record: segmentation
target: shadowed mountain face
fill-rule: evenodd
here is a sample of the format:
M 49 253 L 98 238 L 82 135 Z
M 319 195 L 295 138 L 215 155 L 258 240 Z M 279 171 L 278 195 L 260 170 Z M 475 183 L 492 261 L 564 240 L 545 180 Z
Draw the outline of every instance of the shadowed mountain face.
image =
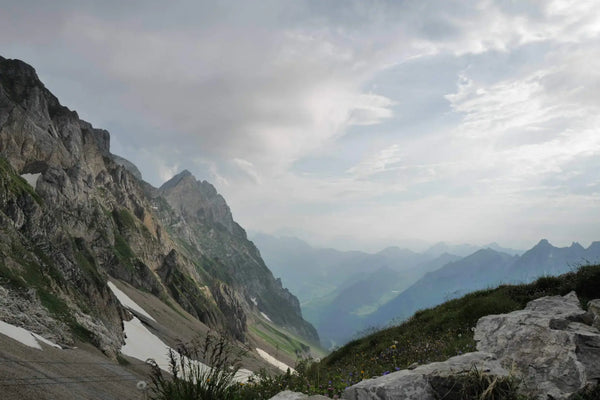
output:
M 369 316 L 367 324 L 374 325 L 388 324 L 391 319 L 402 320 L 409 317 L 417 310 L 437 305 L 449 299 L 456 298 L 472 291 L 493 287 L 505 283 L 528 283 L 541 276 L 559 275 L 579 266 L 600 261 L 600 242 L 594 242 L 586 249 L 576 242 L 569 247 L 559 248 L 553 246 L 546 240 L 541 240 L 536 246 L 519 256 L 513 256 L 490 249 L 479 250 L 471 255 L 427 274 L 413 285 L 388 303 Z
M 515 262 L 516 257 L 489 249 L 482 249 L 469 256 L 457 261 L 450 263 L 435 271 L 428 273 L 409 288 L 368 317 L 368 324 L 373 325 L 387 324 L 393 318 L 401 320 L 408 317 L 418 310 L 436 305 L 453 298 L 459 297 L 469 292 L 487 287 L 507 280 L 509 267 Z
M 41 83 L 32 67 L 20 61 L 0 58 L 0 285 L 8 291 L 7 299 L 15 299 L 11 304 L 5 304 L 0 314 L 3 319 L 55 338 L 61 343 L 72 342 L 74 333 L 84 337 L 106 352 L 114 354 L 123 342 L 122 323 L 125 313 L 105 284 L 110 275 L 160 298 L 167 303 L 175 301 L 193 316 L 212 327 L 223 330 L 239 340 L 246 340 L 249 323 L 264 313 L 274 322 L 312 341 L 319 341 L 315 329 L 302 319 L 298 300 L 275 279 L 262 260 L 256 248 L 247 238 L 244 230 L 235 222 L 225 201 L 209 183 L 198 181 L 186 170 L 158 189 L 142 181 L 139 173 L 133 164 L 110 153 L 110 134 L 79 119 L 77 113 L 66 108 Z M 41 314 L 34 320 L 20 317 L 9 310 L 21 302 L 29 304 Z

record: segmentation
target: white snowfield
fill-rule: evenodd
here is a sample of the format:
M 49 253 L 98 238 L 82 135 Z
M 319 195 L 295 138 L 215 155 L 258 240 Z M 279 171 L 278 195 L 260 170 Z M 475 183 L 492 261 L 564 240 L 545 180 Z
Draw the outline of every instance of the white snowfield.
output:
M 1 333 L 25 345 L 37 349 L 42 350 L 40 343 L 41 342 L 53 347 L 57 348 L 62 349 L 62 347 L 55 343 L 51 341 L 46 339 L 41 336 L 21 327 L 18 327 L 0 320 L 0 333 Z
M 116 297 L 123 306 L 134 312 L 144 316 L 155 322 L 157 321 L 148 313 L 128 296 L 124 292 L 117 288 L 115 284 L 109 281 L 108 285 L 111 290 Z
M 271 364 L 276 367 L 285 372 L 289 369 L 291 372 L 295 372 L 295 370 L 284 363 L 278 360 L 269 354 L 265 351 L 259 348 L 255 348 L 258 353 L 263 359 Z
M 136 316 L 131 321 L 124 321 L 125 345 L 121 348 L 121 352 L 125 355 L 144 361 L 152 358 L 162 370 L 169 371 L 169 351 L 170 347 L 159 338 L 147 329 Z M 123 306 L 156 322 L 145 310 L 115 286 L 112 282 L 107 282 L 110 288 Z M 246 382 L 253 372 L 246 369 L 240 369 L 234 379 L 238 382 Z M 210 367 L 198 361 L 185 359 L 185 363 L 190 362 L 196 367 L 208 370 Z
M 272 322 L 270 318 L 263 312 L 260 312 L 260 313 L 264 318 L 270 322 Z
M 36 185 L 38 180 L 41 175 L 41 173 L 32 174 L 26 173 L 28 174 L 22 174 L 21 177 L 26 180 L 29 184 L 31 186 L 36 189 Z
M 169 370 L 169 350 L 172 349 L 146 328 L 138 318 L 134 317 L 131 321 L 124 321 L 125 340 L 125 344 L 121 349 L 122 353 L 131 357 L 144 361 L 152 358 L 160 368 L 168 372 Z M 238 382 L 246 382 L 253 373 L 246 369 L 240 369 L 234 379 Z M 185 357 L 183 361 L 187 364 L 189 362 L 202 371 L 208 371 L 210 367 L 196 360 L 190 360 Z M 176 351 L 173 350 L 177 357 L 179 357 Z

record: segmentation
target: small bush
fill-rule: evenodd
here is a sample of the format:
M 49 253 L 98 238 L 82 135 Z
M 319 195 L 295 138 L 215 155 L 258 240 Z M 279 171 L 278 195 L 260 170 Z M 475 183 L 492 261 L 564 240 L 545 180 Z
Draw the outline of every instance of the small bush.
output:
M 216 336 L 209 333 L 203 341 L 197 340 L 187 344 L 178 345 L 176 351 L 169 349 L 169 372 L 171 376 L 166 376 L 154 360 L 148 360 L 151 368 L 150 377 L 150 398 L 154 400 L 232 400 L 236 398 L 237 385 L 234 384 L 234 378 L 239 369 L 241 355 L 225 336 Z M 209 365 L 209 368 L 199 362 L 200 360 Z

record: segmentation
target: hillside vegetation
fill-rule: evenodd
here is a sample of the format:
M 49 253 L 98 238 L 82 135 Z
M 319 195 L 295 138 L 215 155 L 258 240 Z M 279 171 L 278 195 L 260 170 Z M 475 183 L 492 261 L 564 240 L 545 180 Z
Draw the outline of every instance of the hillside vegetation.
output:
M 418 311 L 408 320 L 400 325 L 382 330 L 351 342 L 331 354 L 319 362 L 302 363 L 299 377 L 282 376 L 273 383 L 273 388 L 289 389 L 313 394 L 317 393 L 331 396 L 342 393 L 345 388 L 364 379 L 384 375 L 410 366 L 414 363 L 422 364 L 445 360 L 452 356 L 476 350 L 472 330 L 479 318 L 486 315 L 505 313 L 521 309 L 530 301 L 544 296 L 563 295 L 575 290 L 585 309 L 589 300 L 600 297 L 600 265 L 581 266 L 578 270 L 555 277 L 543 277 L 530 284 L 516 285 L 504 285 L 493 289 L 478 291 L 440 305 L 434 308 Z

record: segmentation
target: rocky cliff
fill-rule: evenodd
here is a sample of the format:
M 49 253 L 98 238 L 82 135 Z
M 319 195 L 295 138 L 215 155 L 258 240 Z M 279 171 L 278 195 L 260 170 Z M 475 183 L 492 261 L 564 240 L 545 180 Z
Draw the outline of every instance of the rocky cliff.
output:
M 90 341 L 109 354 L 116 352 L 123 340 L 122 321 L 127 315 L 107 287 L 108 276 L 121 279 L 168 302 L 172 299 L 208 326 L 225 330 L 241 341 L 246 340 L 247 322 L 263 312 L 275 322 L 313 341 L 318 341 L 315 329 L 302 319 L 297 299 L 281 286 L 264 264 L 257 249 L 247 239 L 244 230 L 234 222 L 226 202 L 208 182 L 198 182 L 188 171 L 178 175 L 158 190 L 144 182 L 133 164 L 110 153 L 110 136 L 107 131 L 94 128 L 60 103 L 41 83 L 32 67 L 20 61 L 0 58 L 0 284 L 3 291 L 0 319 L 18 324 L 67 345 L 76 337 Z

